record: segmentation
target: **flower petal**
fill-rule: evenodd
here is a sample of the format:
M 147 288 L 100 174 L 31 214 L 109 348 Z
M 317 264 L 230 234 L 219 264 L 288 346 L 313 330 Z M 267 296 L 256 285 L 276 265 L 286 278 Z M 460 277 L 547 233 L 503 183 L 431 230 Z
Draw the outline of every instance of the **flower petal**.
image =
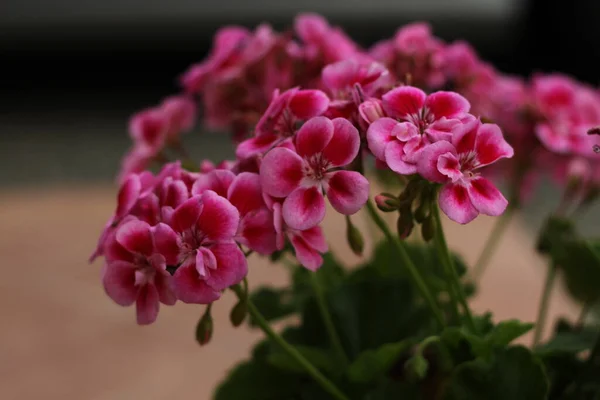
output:
M 506 142 L 498 125 L 492 124 L 482 124 L 478 129 L 475 147 L 478 161 L 480 166 L 488 165 L 496 161 L 501 158 L 511 158 L 514 154 L 514 149 Z
M 323 259 L 320 253 L 310 246 L 301 236 L 297 235 L 292 235 L 290 239 L 291 243 L 294 248 L 296 257 L 301 264 L 308 269 L 312 271 L 316 271 L 323 263 Z
M 262 188 L 259 174 L 245 172 L 241 172 L 234 180 L 228 189 L 227 196 L 228 200 L 237 208 L 241 215 L 244 215 L 249 212 L 265 206 L 262 194 Z
M 478 212 L 471 202 L 467 189 L 463 186 L 459 184 L 447 184 L 441 189 L 439 197 L 439 205 L 441 210 L 452 220 L 461 224 L 465 224 L 473 220 L 478 214 Z
M 303 231 L 299 231 L 298 233 L 310 247 L 322 253 L 328 252 L 328 245 L 325 236 L 321 227 L 320 226 L 316 226 Z
M 367 131 L 367 141 L 369 149 L 377 159 L 384 161 L 385 159 L 385 149 L 387 144 L 396 139 L 392 134 L 394 127 L 399 123 L 395 120 L 387 117 L 378 119 L 370 125 Z
M 117 208 L 115 214 L 115 219 L 119 220 L 127 215 L 135 205 L 140 195 L 142 187 L 140 177 L 136 174 L 131 174 L 124 181 L 119 191 L 117 199 Z
M 153 323 L 157 318 L 159 310 L 159 295 L 155 286 L 151 284 L 148 284 L 141 287 L 136 302 L 137 323 L 140 325 L 147 325 Z
M 215 170 L 205 174 L 201 174 L 194 183 L 191 191 L 192 195 L 200 195 L 207 190 L 211 190 L 215 192 L 219 195 L 225 197 L 227 196 L 227 192 L 229 187 L 235 178 L 235 174 L 228 170 L 223 170 Z
M 455 92 L 439 91 L 428 95 L 425 105 L 434 116 L 436 120 L 443 117 L 450 118 L 456 118 L 461 116 L 470 110 L 470 104 L 467 99 Z
M 288 196 L 294 189 L 298 187 L 303 176 L 303 167 L 304 161 L 294 152 L 286 148 L 274 148 L 266 154 L 260 166 L 260 172 L 261 182 L 264 192 L 272 196 L 279 197 Z
M 383 104 L 384 108 L 388 115 L 399 118 L 404 118 L 410 115 L 419 113 L 423 107 L 427 96 L 421 89 L 409 86 L 402 86 L 388 92 L 382 96 Z
M 486 215 L 495 216 L 501 215 L 505 210 L 508 204 L 508 202 L 499 190 L 488 180 L 482 177 L 478 177 L 471 180 L 468 189 L 468 193 L 470 200 L 475 208 L 481 213 Z
M 123 261 L 114 261 L 107 263 L 103 270 L 102 280 L 105 291 L 108 296 L 119 305 L 124 306 L 132 305 L 136 300 L 138 289 L 135 285 L 135 277 L 136 265 Z
M 360 137 L 357 129 L 348 120 L 341 118 L 337 118 L 332 120 L 334 131 L 332 138 L 324 149 L 323 152 L 324 157 L 330 162 L 333 167 L 343 166 L 352 162 L 358 154 L 360 147 Z
M 440 172 L 438 168 L 440 156 L 450 153 L 456 157 L 458 156 L 454 147 L 451 143 L 445 141 L 441 141 L 426 146 L 421 152 L 417 161 L 417 171 L 422 177 L 432 182 L 443 183 L 448 181 L 448 177 Z
M 245 159 L 255 155 L 260 154 L 266 152 L 273 147 L 279 138 L 277 135 L 265 134 L 265 135 L 253 137 L 242 142 L 237 146 L 236 151 L 236 157 L 240 159 Z
M 138 253 L 147 256 L 153 255 L 154 247 L 153 238 L 150 225 L 145 222 L 137 220 L 132 220 L 119 227 L 116 233 L 116 239 L 119 244 L 132 253 Z
M 282 211 L 283 219 L 288 226 L 294 229 L 302 230 L 310 228 L 316 225 L 322 221 L 325 215 L 325 202 L 322 194 L 317 187 L 311 187 L 309 188 L 299 188 L 295 190 L 287 197 L 283 203 Z
M 163 223 L 160 223 L 152 228 L 153 232 L 156 252 L 162 255 L 168 265 L 176 265 L 178 261 L 179 249 L 177 241 L 177 235 L 170 226 Z
M 199 276 L 194 264 L 187 264 L 178 268 L 173 277 L 175 291 L 178 299 L 185 303 L 204 304 L 208 304 L 220 298 L 221 294 L 220 292 L 210 287 L 201 276 Z
M 240 223 L 240 228 L 237 236 L 239 242 L 245 245 L 249 248 L 261 254 L 269 255 L 276 250 L 276 233 L 273 220 L 273 213 L 266 208 L 262 208 L 248 213 L 243 217 Z
M 235 243 L 221 243 L 210 247 L 210 251 L 214 254 L 217 264 L 216 269 L 211 270 L 205 282 L 215 290 L 223 290 L 242 281 L 247 274 L 248 269 L 246 259 L 243 253 Z
M 177 208 L 173 213 L 171 220 L 171 225 L 175 231 L 181 233 L 195 225 L 201 215 L 203 208 L 201 196 L 193 196 Z
M 369 193 L 369 182 L 363 175 L 355 171 L 347 171 L 343 170 L 331 173 L 326 191 L 327 196 L 331 204 L 335 210 L 345 215 L 350 215 L 355 213 L 362 208 L 368 199 Z
M 306 122 L 299 130 L 296 136 L 296 148 L 299 155 L 304 158 L 307 158 L 323 151 L 332 138 L 334 133 L 334 127 L 332 121 L 325 117 L 314 117 Z
M 439 172 L 448 177 L 454 182 L 458 180 L 463 177 L 463 173 L 461 172 L 458 158 L 452 153 L 448 152 L 449 153 L 442 154 L 438 159 L 437 168 Z
M 168 178 L 163 182 L 162 189 L 160 198 L 160 202 L 162 206 L 169 206 L 173 208 L 177 207 L 184 202 L 189 198 L 189 192 L 187 187 L 185 183 L 181 180 L 173 180 L 172 178 Z
M 292 113 L 299 119 L 306 120 L 316 116 L 322 115 L 327 109 L 329 105 L 329 99 L 325 93 L 319 90 L 298 90 L 290 100 L 289 107 Z
M 475 151 L 475 146 L 477 135 L 478 130 L 481 125 L 481 121 L 478 119 L 473 119 L 463 124 L 457 125 L 453 130 L 452 138 L 452 142 L 458 154 L 464 154 Z
M 402 142 L 407 142 L 410 140 L 419 136 L 419 132 L 417 128 L 414 124 L 406 122 L 398 123 L 394 126 L 392 131 L 392 135 Z
M 405 161 L 405 149 L 404 151 L 405 144 L 397 140 L 394 140 L 387 145 L 385 151 L 385 160 L 390 169 L 394 170 L 393 171 L 403 175 L 409 175 L 414 174 L 417 170 L 417 166 L 413 163 L 409 163 Z
M 212 191 L 206 190 L 201 197 L 203 206 L 201 215 L 196 224 L 199 230 L 205 234 L 208 239 L 213 241 L 226 240 L 232 239 L 238 228 L 240 216 L 236 208 L 225 198 L 220 196 Z

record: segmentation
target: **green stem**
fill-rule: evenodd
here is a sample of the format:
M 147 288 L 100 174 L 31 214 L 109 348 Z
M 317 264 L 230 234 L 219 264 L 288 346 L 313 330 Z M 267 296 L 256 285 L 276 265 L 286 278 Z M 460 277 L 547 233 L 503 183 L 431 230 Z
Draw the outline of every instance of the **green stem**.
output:
M 539 344 L 542 335 L 546 320 L 548 309 L 549 301 L 551 293 L 556 276 L 557 268 L 555 264 L 551 264 L 548 269 L 541 299 L 540 301 L 534 334 L 533 343 L 533 347 Z
M 511 202 L 503 214 L 499 217 L 498 217 L 492 230 L 486 242 L 482 251 L 476 261 L 472 271 L 472 276 L 474 281 L 478 281 L 484 273 L 489 262 L 497 247 L 504 232 L 508 226 L 516 209 L 512 202 Z
M 410 258 L 403 242 L 402 242 L 392 234 L 384 220 L 379 215 L 370 198 L 366 204 L 367 210 L 375 223 L 385 235 L 387 239 L 394 247 L 404 265 L 408 270 L 411 277 L 430 308 L 440 329 L 444 328 L 445 324 L 442 312 L 426 284 L 419 271 Z
M 329 336 L 329 339 L 333 348 L 336 353 L 339 360 L 345 368 L 349 363 L 349 361 L 342 346 L 341 341 L 333 323 L 331 315 L 327 306 L 323 292 L 316 273 L 310 273 L 311 279 L 311 283 L 316 296 L 318 306 L 326 329 Z
M 250 300 L 247 300 L 248 311 L 256 323 L 269 338 L 276 343 L 287 353 L 298 362 L 313 379 L 326 391 L 338 400 L 349 400 L 349 398 L 345 395 L 328 379 L 316 368 L 295 348 L 282 337 L 273 330 L 258 310 Z
M 457 310 L 459 302 L 462 306 L 466 317 L 468 327 L 473 333 L 477 333 L 475 325 L 471 311 L 466 299 L 464 291 L 458 275 L 446 241 L 441 221 L 439 209 L 436 204 L 432 204 L 431 211 L 434 215 L 436 225 L 435 236 L 436 246 L 441 260 L 444 265 L 446 275 L 449 282 L 451 299 L 454 295 L 453 302 Z

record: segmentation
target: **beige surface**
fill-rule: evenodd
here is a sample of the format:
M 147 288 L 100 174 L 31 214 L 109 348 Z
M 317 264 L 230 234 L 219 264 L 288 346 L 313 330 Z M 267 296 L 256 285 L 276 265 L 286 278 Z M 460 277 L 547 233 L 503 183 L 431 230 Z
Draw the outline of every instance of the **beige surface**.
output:
M 245 358 L 250 345 L 260 337 L 260 333 L 230 327 L 226 313 L 234 303 L 229 293 L 215 305 L 215 334 L 210 346 L 199 348 L 192 337 L 195 325 L 203 307 L 179 304 L 173 308 L 163 307 L 157 323 L 146 328 L 135 325 L 133 308 L 119 308 L 105 296 L 99 282 L 100 261 L 90 267 L 86 260 L 95 243 L 100 228 L 114 207 L 114 188 L 39 189 L 0 194 L 0 264 L 4 273 L 0 282 L 0 398 L 5 399 L 209 399 L 212 388 L 238 359 Z M 518 221 L 513 221 L 501 245 L 501 255 L 496 257 L 482 283 L 480 297 L 472 303 L 477 311 L 492 309 L 498 318 L 520 318 L 533 321 L 542 284 L 543 263 L 530 251 L 534 239 L 525 234 Z M 459 250 L 468 261 L 473 261 L 489 231 L 492 219 L 481 217 L 467 227 L 447 223 L 450 245 Z M 282 284 L 285 280 L 284 270 L 255 258 L 251 262 L 250 282 L 252 286 L 267 282 Z M 578 309 L 559 296 L 554 296 L 551 306 L 551 314 L 575 315 Z M 327 238 L 344 238 L 343 219 L 334 217 L 326 222 Z M 356 261 L 342 241 L 331 245 L 349 263 Z

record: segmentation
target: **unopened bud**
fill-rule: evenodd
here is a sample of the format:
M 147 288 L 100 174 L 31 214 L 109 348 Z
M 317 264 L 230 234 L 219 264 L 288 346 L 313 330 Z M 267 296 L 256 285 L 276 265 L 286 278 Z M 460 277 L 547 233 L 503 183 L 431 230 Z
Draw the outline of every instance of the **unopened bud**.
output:
M 349 245 L 355 255 L 360 256 L 362 255 L 364 248 L 364 240 L 362 235 L 360 231 L 352 223 L 349 217 L 346 218 L 347 226 L 347 232 L 346 230 L 347 240 Z
M 431 241 L 435 235 L 436 229 L 434 218 L 430 215 L 428 217 L 423 220 L 421 227 L 421 234 L 424 241 L 427 242 Z
M 213 332 L 213 322 L 210 310 L 211 306 L 209 305 L 206 309 L 205 313 L 199 321 L 196 328 L 196 340 L 201 346 L 207 344 L 211 339 Z
M 386 212 L 390 212 L 398 210 L 399 203 L 397 198 L 391 194 L 387 193 L 382 193 L 375 196 L 375 202 L 379 210 Z
M 581 158 L 575 158 L 568 163 L 567 170 L 567 174 L 568 178 L 565 190 L 565 199 L 571 199 L 576 196 L 589 180 L 591 175 L 591 168 L 588 162 Z
M 233 326 L 237 327 L 241 325 L 245 319 L 247 314 L 247 305 L 245 301 L 241 300 L 231 309 L 230 315 L 230 320 Z
M 430 213 L 430 200 L 428 196 L 423 196 L 421 200 L 421 202 L 419 206 L 415 211 L 414 216 L 415 220 L 419 223 L 422 223 L 426 220 Z
M 402 210 L 401 209 L 399 217 L 397 221 L 397 228 L 398 234 L 400 239 L 406 239 L 411 233 L 414 226 L 413 216 L 410 208 L 406 208 Z
M 369 99 L 359 105 L 358 110 L 359 108 L 359 113 L 363 120 L 370 124 L 381 118 L 385 116 L 384 111 L 380 100 L 374 99 Z

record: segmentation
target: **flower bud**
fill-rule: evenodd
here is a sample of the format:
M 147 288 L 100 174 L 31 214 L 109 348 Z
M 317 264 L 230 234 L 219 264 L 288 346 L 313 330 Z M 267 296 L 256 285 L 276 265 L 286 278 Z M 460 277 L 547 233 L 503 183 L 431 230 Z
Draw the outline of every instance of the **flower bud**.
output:
M 383 212 L 390 212 L 398 210 L 399 203 L 397 198 L 391 194 L 387 193 L 382 193 L 375 196 L 375 202 L 379 210 Z
M 349 217 L 346 217 L 347 229 L 346 233 L 348 242 L 350 247 L 355 255 L 360 256 L 362 255 L 364 247 L 364 240 L 360 231 L 352 223 Z
M 423 220 L 421 227 L 421 234 L 424 241 L 427 242 L 431 241 L 435 235 L 436 229 L 434 218 L 430 215 Z
M 207 344 L 211 339 L 213 332 L 213 322 L 211 314 L 211 305 L 208 305 L 204 314 L 197 324 L 196 331 L 196 340 L 201 346 Z
M 421 202 L 419 206 L 415 211 L 414 216 L 415 220 L 419 223 L 423 223 L 426 220 L 430 213 L 430 201 L 429 197 L 424 194 L 421 199 Z
M 381 118 L 385 116 L 384 110 L 380 101 L 376 99 L 370 99 L 362 103 L 358 107 L 361 118 L 365 121 L 370 124 Z
M 240 300 L 232 309 L 230 313 L 230 320 L 233 326 L 237 327 L 241 325 L 245 319 L 247 314 L 247 305 L 245 301 Z
M 579 194 L 582 189 L 587 185 L 591 175 L 591 168 L 588 162 L 581 158 L 575 158 L 568 163 L 567 170 L 567 183 L 564 195 L 567 200 L 572 199 Z
M 397 221 L 397 228 L 398 234 L 400 239 L 406 239 L 411 233 L 414 226 L 413 216 L 410 208 L 405 208 L 400 211 L 399 217 Z
M 416 354 L 416 355 L 409 359 L 405 364 L 405 368 L 410 378 L 416 380 L 420 380 L 426 377 L 429 368 L 429 364 L 427 360 L 420 354 Z

